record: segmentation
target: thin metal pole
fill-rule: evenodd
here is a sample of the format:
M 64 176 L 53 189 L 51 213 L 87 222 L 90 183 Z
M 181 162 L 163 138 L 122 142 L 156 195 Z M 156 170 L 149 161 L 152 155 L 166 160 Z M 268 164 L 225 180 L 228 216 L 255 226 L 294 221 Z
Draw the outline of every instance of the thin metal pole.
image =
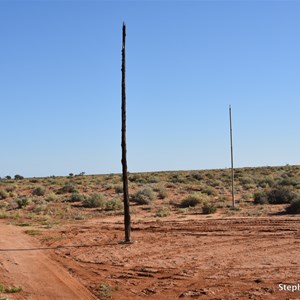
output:
M 131 225 L 130 210 L 129 201 L 128 182 L 127 159 L 126 131 L 126 80 L 125 82 L 126 74 L 126 65 L 125 61 L 126 57 L 125 53 L 126 37 L 126 26 L 123 22 L 122 33 L 122 103 L 121 107 L 122 113 L 122 136 L 121 140 L 122 154 L 122 161 L 121 159 L 122 165 L 123 190 L 124 202 L 124 216 L 125 242 L 131 242 L 130 232 L 131 234 Z
M 231 104 L 229 107 L 230 129 L 230 135 L 231 153 L 231 168 L 232 186 L 232 206 L 234 209 L 235 205 L 235 201 L 234 186 L 234 172 L 233 155 L 233 146 L 232 129 L 232 119 Z

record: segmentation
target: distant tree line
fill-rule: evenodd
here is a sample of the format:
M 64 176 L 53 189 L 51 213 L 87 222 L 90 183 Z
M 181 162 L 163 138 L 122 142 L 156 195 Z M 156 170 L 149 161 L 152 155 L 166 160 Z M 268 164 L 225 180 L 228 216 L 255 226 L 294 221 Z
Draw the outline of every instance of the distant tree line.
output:
M 12 178 L 12 176 L 8 175 L 3 178 L 4 179 L 10 180 L 14 179 L 15 180 L 20 180 L 24 179 L 24 176 L 22 176 L 18 174 L 17 174 Z M 85 172 L 81 172 L 78 174 L 69 173 L 69 177 L 84 176 L 85 174 Z M 55 178 L 55 175 L 53 175 L 49 177 L 54 178 Z M 0 179 L 2 179 L 1 176 Z
M 15 180 L 19 180 L 24 179 L 24 177 L 18 174 L 17 173 L 14 177 Z M 6 175 L 4 179 L 10 180 L 13 178 L 11 176 L 7 175 L 7 177 Z M 1 180 L 1 176 L 0 178 Z

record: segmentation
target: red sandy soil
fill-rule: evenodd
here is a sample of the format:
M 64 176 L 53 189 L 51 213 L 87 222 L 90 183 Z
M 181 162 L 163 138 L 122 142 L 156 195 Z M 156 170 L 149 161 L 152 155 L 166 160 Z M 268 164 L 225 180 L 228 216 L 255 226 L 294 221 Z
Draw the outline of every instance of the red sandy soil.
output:
M 230 217 L 194 215 L 187 219 L 171 216 L 165 218 L 136 220 L 132 227 L 132 244 L 119 243 L 124 237 L 121 216 L 104 217 L 75 224 L 70 224 L 44 231 L 43 236 L 38 238 L 44 244 L 38 244 L 36 238 L 23 234 L 24 229 L 1 222 L 0 260 L 1 280 L 22 287 L 24 291 L 17 294 L 9 295 L 9 299 L 83 299 L 93 299 L 81 283 L 99 299 L 181 299 L 300 299 L 300 291 L 292 293 L 279 291 L 279 283 L 296 284 L 300 283 L 300 217 L 278 215 L 252 218 Z M 42 251 L 36 248 L 47 248 Z
M 23 233 L 24 229 L 13 225 L 7 225 L 2 222 L 0 224 L 1 229 L 0 250 L 0 283 L 8 283 L 4 286 L 9 286 L 22 287 L 23 291 L 18 293 L 6 295 L 9 299 L 48 300 L 53 299 L 59 299 L 63 300 L 70 299 L 84 299 L 91 300 L 96 298 L 77 280 L 70 275 L 61 265 L 50 258 L 48 250 L 41 248 L 41 245 L 33 238 Z

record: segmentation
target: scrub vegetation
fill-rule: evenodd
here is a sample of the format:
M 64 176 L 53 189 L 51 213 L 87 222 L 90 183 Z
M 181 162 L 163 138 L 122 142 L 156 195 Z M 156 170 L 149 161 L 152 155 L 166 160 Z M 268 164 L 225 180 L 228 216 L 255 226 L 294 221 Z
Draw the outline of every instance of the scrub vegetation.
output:
M 241 168 L 235 170 L 236 209 L 231 209 L 231 174 L 230 169 L 192 171 L 138 173 L 129 174 L 129 186 L 130 200 L 133 215 L 137 215 L 141 212 L 150 216 L 168 216 L 174 214 L 188 215 L 193 214 L 220 214 L 224 216 L 237 215 L 247 216 L 274 213 L 274 210 L 287 214 L 300 214 L 300 166 L 283 166 L 278 167 Z M 106 175 L 80 175 L 75 176 L 38 178 L 7 177 L 0 180 L 0 219 L 7 219 L 19 224 L 36 224 L 50 227 L 65 221 L 78 221 L 96 217 L 114 214 L 119 215 L 123 214 L 122 191 L 122 179 L 120 174 L 110 174 Z

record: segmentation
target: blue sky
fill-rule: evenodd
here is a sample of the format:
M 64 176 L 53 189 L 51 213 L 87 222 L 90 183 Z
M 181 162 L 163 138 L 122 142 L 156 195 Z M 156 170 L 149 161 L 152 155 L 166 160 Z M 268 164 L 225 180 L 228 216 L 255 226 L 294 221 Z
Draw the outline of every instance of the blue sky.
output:
M 230 166 L 229 121 L 228 106 L 232 105 L 235 167 L 295 164 L 300 164 L 299 150 L 300 74 L 300 1 L 82 1 L 0 1 L 0 67 L 1 139 L 0 176 L 20 174 L 24 176 L 45 176 L 84 172 L 92 174 L 121 172 L 121 150 L 120 145 L 121 123 L 120 117 L 121 85 L 121 32 L 123 20 L 127 26 L 127 62 L 128 168 L 130 172 L 165 170 L 181 170 L 223 168 Z

